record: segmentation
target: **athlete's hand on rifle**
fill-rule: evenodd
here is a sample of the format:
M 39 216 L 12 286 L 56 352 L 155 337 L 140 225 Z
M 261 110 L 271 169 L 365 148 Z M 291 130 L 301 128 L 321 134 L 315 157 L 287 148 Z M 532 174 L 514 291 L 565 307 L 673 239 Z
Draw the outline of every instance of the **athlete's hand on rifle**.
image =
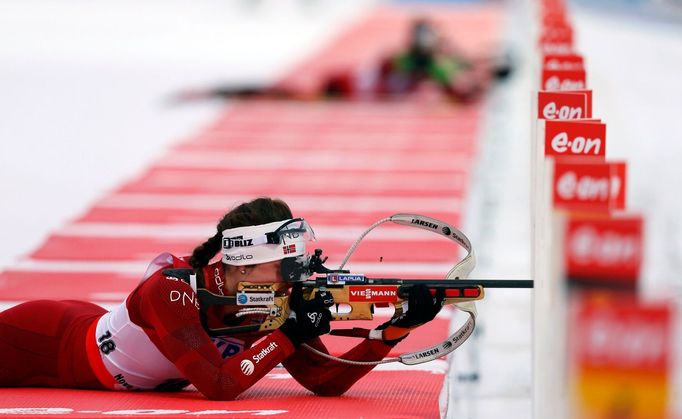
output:
M 317 292 L 314 298 L 310 300 L 303 299 L 302 286 L 299 282 L 293 286 L 289 299 L 289 303 L 291 312 L 289 317 L 280 328 L 296 347 L 309 340 L 330 332 L 331 311 L 327 308 L 332 306 L 334 302 L 332 295 L 326 292 Z
M 435 298 L 424 284 L 418 284 L 411 287 L 409 291 L 408 302 L 408 310 L 398 317 L 393 318 L 387 322 L 379 326 L 372 332 L 381 333 L 381 339 L 389 345 L 394 346 L 408 335 L 410 331 L 434 319 L 441 309 L 443 305 L 445 294 L 445 289 L 437 289 Z

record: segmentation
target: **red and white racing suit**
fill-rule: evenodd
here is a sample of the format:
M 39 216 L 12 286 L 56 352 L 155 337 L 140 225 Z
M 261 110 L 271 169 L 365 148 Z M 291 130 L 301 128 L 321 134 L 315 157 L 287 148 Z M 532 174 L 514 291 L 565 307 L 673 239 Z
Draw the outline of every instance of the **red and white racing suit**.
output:
M 326 360 L 304 349 L 297 350 L 283 332 L 278 330 L 257 341 L 258 336 L 224 337 L 211 340 L 201 325 L 197 296 L 188 283 L 163 274 L 165 268 L 189 268 L 185 261 L 167 253 L 159 256 L 152 263 L 144 279 L 122 304 L 109 312 L 93 304 L 76 301 L 33 301 L 19 305 L 0 313 L 0 386 L 37 386 L 79 388 L 104 388 L 120 390 L 177 390 L 191 384 L 210 399 L 233 399 L 254 384 L 280 362 L 298 382 L 311 391 L 321 395 L 340 395 L 373 368 L 348 365 Z M 379 360 L 388 354 L 390 346 L 376 340 L 365 340 L 342 356 L 352 360 Z M 221 293 L 224 274 L 222 263 L 218 262 L 204 268 L 205 286 L 214 293 Z M 318 337 L 306 343 L 326 352 Z

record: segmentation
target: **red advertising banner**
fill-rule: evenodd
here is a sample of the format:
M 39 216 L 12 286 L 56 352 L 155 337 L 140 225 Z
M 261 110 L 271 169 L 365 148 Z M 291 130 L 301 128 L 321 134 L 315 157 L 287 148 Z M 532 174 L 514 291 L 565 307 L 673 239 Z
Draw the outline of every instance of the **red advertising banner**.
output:
M 586 88 L 586 74 L 584 69 L 578 70 L 555 70 L 543 69 L 541 79 L 541 90 L 557 91 L 568 90 L 578 90 Z
M 625 162 L 609 162 L 611 169 L 611 195 L 612 209 L 621 210 L 626 209 L 626 194 L 627 166 Z
M 564 1 L 544 1 L 540 4 L 541 10 L 541 23 L 544 28 L 552 28 L 569 26 L 566 17 L 566 9 Z
M 669 305 L 663 303 L 647 304 L 635 301 L 612 298 L 608 300 L 596 300 L 576 301 L 570 317 L 569 334 L 573 397 L 573 417 L 588 418 L 614 418 L 647 419 L 668 417 L 668 405 L 670 398 L 672 343 L 672 314 Z
M 569 280 L 594 288 L 603 286 L 635 290 L 640 271 L 643 257 L 643 220 L 641 216 L 621 216 L 617 217 L 591 216 L 573 216 L 568 218 L 565 233 L 564 257 L 565 275 Z
M 546 91 L 538 91 L 538 100 L 537 119 L 557 120 L 578 119 L 587 118 L 587 95 L 584 93 L 568 92 Z
M 540 36 L 539 41 L 540 44 L 551 44 L 555 43 L 562 44 L 573 44 L 573 33 L 572 29 L 568 26 L 555 26 L 551 27 L 546 27 Z
M 586 118 L 592 118 L 592 100 L 593 96 L 592 94 L 592 90 L 584 89 L 581 89 L 577 90 L 573 90 L 565 91 L 563 92 L 570 93 L 583 93 L 586 95 L 587 105 L 587 111 Z
M 544 43 L 539 43 L 540 54 L 561 54 L 565 55 L 574 53 L 574 51 L 572 43 L 563 43 L 557 42 L 553 43 L 548 42 Z M 579 88 L 585 88 L 584 87 L 577 87 Z
M 665 373 L 670 365 L 670 351 L 671 314 L 669 306 L 654 304 L 648 305 L 631 300 L 626 301 L 601 301 L 597 299 L 587 299 L 578 304 L 577 312 L 578 324 L 581 325 L 576 332 L 577 336 L 576 360 L 583 368 L 611 368 L 635 370 L 645 373 Z
M 555 54 L 545 54 L 543 57 L 542 68 L 549 70 L 584 70 L 584 60 L 582 56 L 578 54 L 565 54 L 561 55 Z
M 545 156 L 560 157 L 574 157 L 578 156 L 587 157 L 595 157 L 602 161 L 605 157 L 606 145 L 606 125 L 593 121 L 575 121 L 547 120 L 545 123 L 544 142 L 545 146 Z
M 608 213 L 611 206 L 611 169 L 609 163 L 557 163 L 554 166 L 553 189 L 552 193 L 554 208 L 577 212 L 591 212 Z

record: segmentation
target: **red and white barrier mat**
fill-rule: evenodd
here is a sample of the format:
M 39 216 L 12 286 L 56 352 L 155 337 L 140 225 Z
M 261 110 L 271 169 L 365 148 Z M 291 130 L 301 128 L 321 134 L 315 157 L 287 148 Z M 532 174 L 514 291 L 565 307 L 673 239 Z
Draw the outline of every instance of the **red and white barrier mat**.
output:
M 371 378 L 361 380 L 342 398 L 319 398 L 305 391 L 283 369 L 276 368 L 252 389 L 243 394 L 241 399 L 233 401 L 209 401 L 196 391 L 185 391 L 178 393 L 116 393 L 97 391 L 50 389 L 3 389 L 0 405 L 9 407 L 0 407 L 0 417 L 11 415 L 43 415 L 48 414 L 71 417 L 149 416 L 216 417 L 244 418 L 252 417 L 297 418 L 342 418 L 357 417 L 414 418 L 439 417 L 438 404 L 434 399 L 440 391 L 442 381 L 429 378 L 435 373 L 428 371 L 373 371 Z

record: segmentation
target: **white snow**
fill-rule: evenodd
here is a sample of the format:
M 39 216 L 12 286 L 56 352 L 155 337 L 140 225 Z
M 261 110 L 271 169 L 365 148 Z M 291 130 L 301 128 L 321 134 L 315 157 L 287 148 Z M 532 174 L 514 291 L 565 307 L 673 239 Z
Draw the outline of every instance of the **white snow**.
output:
M 171 106 L 169 99 L 182 90 L 212 86 L 223 82 L 244 83 L 266 83 L 274 80 L 344 28 L 346 23 L 372 8 L 375 1 L 290 0 L 234 1 L 209 0 L 190 2 L 167 0 L 96 2 L 81 0 L 7 0 L 2 2 L 0 17 L 0 176 L 1 215 L 0 269 L 9 265 L 39 245 L 50 232 L 82 213 L 92 202 L 140 171 L 152 160 L 158 158 L 168 145 L 196 132 L 213 119 L 224 105 L 220 102 L 194 103 L 190 106 Z

